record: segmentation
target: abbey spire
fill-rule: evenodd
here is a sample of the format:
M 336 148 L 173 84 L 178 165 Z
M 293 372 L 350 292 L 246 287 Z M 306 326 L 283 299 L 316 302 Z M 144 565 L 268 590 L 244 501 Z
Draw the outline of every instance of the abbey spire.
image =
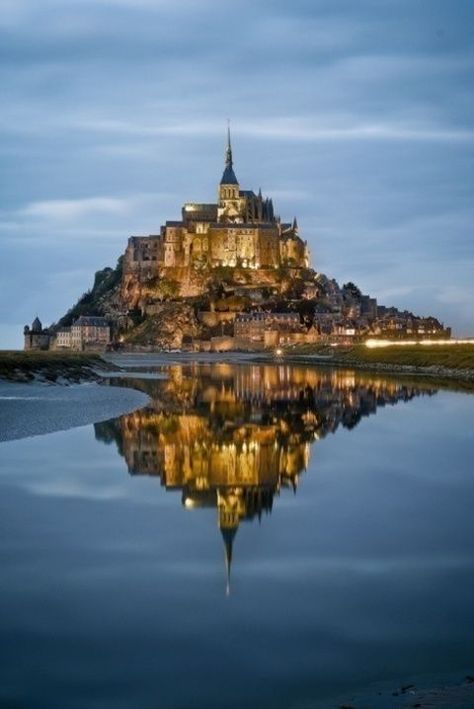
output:
M 230 133 L 230 125 L 228 125 L 227 130 L 227 142 L 225 152 L 225 167 L 220 184 L 223 185 L 238 185 L 237 179 L 233 170 L 233 163 L 231 142 Z

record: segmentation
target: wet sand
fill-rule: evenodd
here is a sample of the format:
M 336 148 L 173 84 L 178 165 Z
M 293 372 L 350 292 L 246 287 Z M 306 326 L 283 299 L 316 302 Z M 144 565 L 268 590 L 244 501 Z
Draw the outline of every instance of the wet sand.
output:
M 0 442 L 44 434 L 103 421 L 129 412 L 146 405 L 149 399 L 144 393 L 128 388 L 115 387 L 93 383 L 74 384 L 67 386 L 32 383 L 28 384 L 0 381 Z

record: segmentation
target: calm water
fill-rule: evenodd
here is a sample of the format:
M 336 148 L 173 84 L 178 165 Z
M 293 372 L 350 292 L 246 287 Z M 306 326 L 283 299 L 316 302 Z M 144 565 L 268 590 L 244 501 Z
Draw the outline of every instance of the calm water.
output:
M 332 706 L 331 697 L 380 681 L 395 682 L 424 674 L 460 672 L 472 666 L 474 645 L 474 496 L 473 443 L 474 396 L 436 389 L 434 384 L 285 366 L 186 364 L 165 369 L 168 379 L 127 379 L 124 383 L 149 393 L 153 401 L 144 409 L 106 422 L 0 445 L 1 582 L 0 587 L 0 706 L 57 708 L 255 707 L 300 708 Z

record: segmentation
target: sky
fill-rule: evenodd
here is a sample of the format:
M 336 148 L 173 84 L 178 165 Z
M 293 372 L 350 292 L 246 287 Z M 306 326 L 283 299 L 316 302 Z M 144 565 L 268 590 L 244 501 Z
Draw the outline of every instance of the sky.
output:
M 0 348 L 22 347 L 22 328 L 38 315 L 45 325 L 55 321 L 92 285 L 94 271 L 116 262 L 131 235 L 157 233 L 166 219 L 178 219 L 184 201 L 214 201 L 223 168 L 225 132 L 230 117 L 235 171 L 242 189 L 263 189 L 285 221 L 297 216 L 301 236 L 309 242 L 314 268 L 343 283 L 351 280 L 381 303 L 440 318 L 460 336 L 474 335 L 474 89 L 474 1 L 462 0 L 241 0 L 237 3 L 202 0 L 0 0 Z

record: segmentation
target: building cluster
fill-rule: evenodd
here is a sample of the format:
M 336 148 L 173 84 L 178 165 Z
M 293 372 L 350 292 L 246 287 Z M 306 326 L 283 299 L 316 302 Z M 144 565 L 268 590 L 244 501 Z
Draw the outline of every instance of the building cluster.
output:
M 376 299 L 364 294 L 351 282 L 340 287 L 334 279 L 330 280 L 322 274 L 317 274 L 314 283 L 317 295 L 310 299 L 313 303 L 313 309 L 306 307 L 302 311 L 294 301 L 289 304 L 294 310 L 275 312 L 266 308 L 259 300 L 249 312 L 199 312 L 199 318 L 208 325 L 226 324 L 227 335 L 217 335 L 205 341 L 193 340 L 193 348 L 216 350 L 257 350 L 299 344 L 333 344 L 350 345 L 367 338 L 380 337 L 391 339 L 443 339 L 451 337 L 451 331 L 433 317 L 417 317 L 413 313 L 377 305 Z
M 394 307 L 377 306 L 377 319 L 373 326 L 372 331 L 374 335 L 384 338 L 391 339 L 449 339 L 451 336 L 451 328 L 447 327 L 436 318 L 431 316 L 427 317 L 420 317 L 416 316 L 411 312 L 406 310 L 402 311 Z
M 96 316 L 81 316 L 74 321 L 70 327 L 61 327 L 57 329 L 44 329 L 38 317 L 33 321 L 31 329 L 27 324 L 24 329 L 24 350 L 45 350 L 98 351 L 104 350 L 111 341 L 110 326 L 105 318 Z
M 369 337 L 385 337 L 389 339 L 442 339 L 451 337 L 451 330 L 433 317 L 419 317 L 408 311 L 401 311 L 396 308 L 378 305 L 376 299 L 364 294 L 352 283 L 346 284 L 341 288 L 335 279 L 331 280 L 319 273 L 316 280 L 322 290 L 315 306 L 313 325 L 318 334 L 318 341 L 348 343 Z
M 295 344 L 310 341 L 310 337 L 297 312 L 252 312 L 239 314 L 234 321 L 234 337 L 237 345 L 252 344 L 262 344 L 265 348 L 283 344 Z

